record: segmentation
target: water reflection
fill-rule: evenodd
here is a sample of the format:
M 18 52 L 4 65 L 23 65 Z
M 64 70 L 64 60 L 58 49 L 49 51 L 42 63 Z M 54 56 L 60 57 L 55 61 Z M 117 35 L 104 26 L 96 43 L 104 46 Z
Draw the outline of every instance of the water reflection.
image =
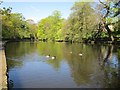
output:
M 104 49 L 104 53 L 103 51 L 101 54 L 102 48 L 99 49 L 99 57 L 103 57 L 101 58 L 99 58 L 99 63 L 101 67 L 101 70 L 105 71 L 104 72 L 104 84 L 106 88 L 106 86 L 109 87 L 119 87 L 120 85 L 119 81 L 120 75 L 119 76 L 120 68 L 119 69 L 120 63 L 119 65 L 120 60 L 118 54 L 119 50 L 118 47 L 110 45 L 110 46 L 107 47 L 107 53 Z M 104 57 L 102 56 L 105 55 Z
M 95 87 L 99 88 L 104 87 L 119 87 L 120 85 L 119 78 L 120 80 L 120 72 L 119 74 L 120 68 L 120 50 L 119 46 L 115 46 L 109 45 L 110 46 L 95 45 L 75 44 L 64 43 L 40 42 L 33 43 L 29 42 L 14 42 L 16 43 L 11 43 L 7 44 L 6 50 L 6 54 L 9 72 L 9 80 L 10 80 L 15 83 L 13 87 L 46 87 L 44 88 L 51 87 L 90 87 Z M 55 56 L 57 58 L 53 60 L 49 58 L 46 58 L 46 55 Z M 81 52 L 82 56 L 78 56 Z M 42 80 L 43 82 L 40 81 Z M 32 81 L 32 86 L 31 84 Z

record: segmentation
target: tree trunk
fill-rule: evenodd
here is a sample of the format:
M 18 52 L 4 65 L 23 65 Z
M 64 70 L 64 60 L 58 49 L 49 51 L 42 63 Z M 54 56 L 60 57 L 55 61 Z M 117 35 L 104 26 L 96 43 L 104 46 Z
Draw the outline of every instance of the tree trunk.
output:
M 104 4 L 104 6 L 107 11 L 104 17 L 103 16 L 103 21 L 105 29 L 107 30 L 109 37 L 110 38 L 112 42 L 114 42 L 114 38 L 112 34 L 112 32 L 109 28 L 107 22 L 106 24 L 106 19 L 108 16 L 110 12 L 110 6 L 104 3 L 99 0 L 99 1 L 103 6 Z
M 108 25 L 105 25 L 105 29 L 107 30 L 109 37 L 110 38 L 112 42 L 114 42 L 114 38 L 112 34 L 112 32 L 109 28 Z

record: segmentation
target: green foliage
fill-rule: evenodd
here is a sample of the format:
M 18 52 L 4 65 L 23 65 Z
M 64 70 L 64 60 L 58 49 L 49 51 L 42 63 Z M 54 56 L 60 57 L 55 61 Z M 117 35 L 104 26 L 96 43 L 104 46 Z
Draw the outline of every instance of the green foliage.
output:
M 68 39 L 68 41 L 74 41 L 81 42 L 82 40 L 82 38 L 87 38 L 96 27 L 95 27 L 97 23 L 97 19 L 96 19 L 97 17 L 94 10 L 91 6 L 90 3 L 86 2 L 76 2 L 72 8 L 71 7 L 72 12 L 69 18 L 66 22 L 67 24 L 64 29 L 65 32 L 66 30 L 66 35 Z
M 118 19 L 120 12 L 120 7 L 119 9 L 120 3 L 120 1 L 118 0 L 109 0 L 105 2 L 102 2 L 102 0 L 99 0 L 100 4 L 97 4 L 98 9 L 95 9 L 97 13 L 97 17 L 99 17 L 99 24 L 97 24 L 98 27 L 93 34 L 91 39 L 97 41 L 98 39 L 105 40 L 105 39 L 108 40 L 112 40 L 110 41 L 115 42 L 117 40 L 117 36 L 119 36 L 119 27 L 118 22 L 119 24 L 119 17 Z
M 2 21 L 1 19 L 2 25 L 2 39 L 19 39 L 26 38 L 30 38 L 30 33 L 34 33 L 32 34 L 38 33 L 35 31 L 37 27 L 35 27 L 37 26 L 33 24 L 29 24 L 26 20 L 25 22 L 25 18 L 21 15 L 23 14 L 17 13 L 13 13 L 11 12 L 12 8 L 10 7 L 8 8 L 4 8 L 0 10 L 1 12 Z
M 54 11 L 52 15 L 45 18 L 40 21 L 38 25 L 38 37 L 40 40 L 44 40 L 44 39 L 48 40 L 52 41 L 50 40 L 54 41 L 58 39 L 61 39 L 62 37 L 62 29 L 61 31 L 63 19 L 61 17 L 61 13 L 58 11 Z
M 25 27 L 23 27 L 24 25 L 23 16 L 21 14 L 17 13 L 10 13 L 8 17 L 6 14 L 2 16 L 2 35 L 4 39 L 6 38 L 10 38 L 12 39 L 15 38 L 13 39 L 17 38 L 21 38 L 22 36 L 21 32 L 24 32 Z
M 109 8 L 109 12 L 107 17 L 106 18 L 107 23 L 109 24 L 118 22 L 118 16 L 120 13 L 120 9 L 119 5 L 120 7 L 120 2 L 112 0 L 109 0 L 111 1 L 106 3 L 106 4 Z
M 36 40 L 37 38 L 38 29 L 37 31 L 38 28 L 34 21 L 32 19 L 28 19 L 27 21 L 26 19 L 26 25 L 28 29 L 27 33 L 29 37 L 31 34 Z
M 101 3 L 102 5 L 102 9 L 99 10 L 95 8 L 95 4 L 97 8 L 97 5 L 99 4 L 96 4 L 88 2 L 75 2 L 75 3 L 71 9 L 72 11 L 68 19 L 64 20 L 65 19 L 61 18 L 61 14 L 60 11 L 55 10 L 51 15 L 39 21 L 38 25 L 34 23 L 34 21 L 30 19 L 26 20 L 25 19 L 22 14 L 18 13 L 13 13 L 11 12 L 12 8 L 11 7 L 7 8 L 0 9 L 0 11 L 2 19 L 0 19 L 0 24 L 2 21 L 2 38 L 5 39 L 18 39 L 29 38 L 42 40 L 47 41 L 61 41 L 61 40 L 73 42 L 81 42 L 85 40 L 89 40 L 93 39 L 94 35 L 94 33 L 98 30 L 99 26 L 100 18 L 104 18 L 102 19 L 105 24 L 104 26 L 100 25 L 102 28 L 106 25 L 113 25 L 114 27 L 112 31 L 109 27 L 108 27 L 110 30 L 111 35 L 112 35 L 117 38 L 119 38 L 120 36 L 120 29 L 119 24 L 120 24 L 118 16 L 119 16 L 120 12 L 120 7 L 119 9 L 120 3 L 120 2 L 115 0 L 110 0 L 107 2 Z M 101 39 L 107 38 L 110 36 L 108 32 L 105 31 L 107 30 L 103 30 L 102 31 L 98 36 L 97 34 L 98 38 L 103 38 Z M 107 11 L 104 10 L 108 10 L 108 14 Z M 107 14 L 104 16 L 105 13 Z

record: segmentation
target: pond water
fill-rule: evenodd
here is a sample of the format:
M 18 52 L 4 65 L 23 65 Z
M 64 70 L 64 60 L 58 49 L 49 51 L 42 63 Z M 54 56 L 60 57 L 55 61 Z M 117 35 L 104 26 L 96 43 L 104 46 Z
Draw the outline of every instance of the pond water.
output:
M 109 88 L 120 87 L 120 81 L 119 83 L 120 77 L 120 48 L 119 46 L 105 45 L 92 45 L 78 44 L 76 43 L 72 44 L 66 43 L 40 42 L 11 42 L 6 45 L 6 55 L 8 67 L 9 83 L 9 87 L 12 88 Z M 46 56 L 50 54 L 50 57 Z M 55 59 L 51 57 L 55 56 Z

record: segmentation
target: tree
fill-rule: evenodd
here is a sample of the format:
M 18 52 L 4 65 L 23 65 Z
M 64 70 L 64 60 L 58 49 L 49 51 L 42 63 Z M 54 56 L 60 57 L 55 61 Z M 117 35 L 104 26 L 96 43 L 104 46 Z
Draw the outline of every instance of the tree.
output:
M 5 12 L 5 15 L 3 12 L 2 21 L 2 35 L 5 40 L 5 38 L 8 39 L 13 39 L 22 38 L 23 36 L 21 32 L 24 32 L 25 28 L 25 25 L 24 18 L 21 14 L 17 13 L 9 13 L 9 14 Z
M 37 33 L 37 25 L 35 23 L 31 23 L 27 22 L 21 13 L 12 13 L 12 9 L 11 7 L 7 8 L 3 7 L 5 8 L 1 9 L 0 8 L 1 16 L 0 22 L 3 22 L 1 23 L 2 27 L 2 39 L 17 39 L 30 38 L 30 34 L 34 34 L 34 36 L 38 36 L 36 35 Z
M 28 28 L 28 32 L 27 33 L 29 34 L 30 38 L 37 39 L 37 34 L 38 30 L 37 32 L 38 29 L 37 24 L 33 21 L 35 20 L 30 19 L 26 20 L 27 23 L 26 24 Z
M 69 28 L 65 28 L 68 30 L 64 30 L 67 32 L 66 35 L 67 33 L 66 37 L 67 39 L 68 37 L 69 41 L 76 41 L 80 42 L 84 39 L 82 38 L 88 38 L 88 37 L 93 30 L 94 30 L 97 23 L 97 21 L 96 17 L 97 17 L 94 10 L 91 5 L 91 3 L 87 2 L 76 2 L 72 8 L 71 7 L 72 12 L 69 18 L 66 22 L 67 24 L 68 22 L 67 26 L 64 26 Z
M 101 32 L 106 30 L 110 40 L 113 42 L 115 41 L 116 36 L 114 35 L 115 29 L 112 30 L 110 27 L 111 26 L 113 26 L 117 23 L 119 23 L 119 21 L 118 17 L 120 13 L 120 7 L 119 9 L 120 3 L 120 1 L 118 0 L 107 0 L 107 2 L 102 2 L 99 0 L 101 6 L 99 14 L 101 14 L 101 20 L 100 24 L 101 22 L 99 30 L 97 34 L 101 33 Z
M 63 19 L 61 17 L 61 13 L 58 11 L 54 11 L 53 14 L 41 20 L 38 25 L 38 38 L 42 40 L 47 40 L 54 41 L 61 38 L 62 37 L 61 33 L 62 34 L 61 30 L 62 32 L 61 27 L 62 29 L 62 23 Z

